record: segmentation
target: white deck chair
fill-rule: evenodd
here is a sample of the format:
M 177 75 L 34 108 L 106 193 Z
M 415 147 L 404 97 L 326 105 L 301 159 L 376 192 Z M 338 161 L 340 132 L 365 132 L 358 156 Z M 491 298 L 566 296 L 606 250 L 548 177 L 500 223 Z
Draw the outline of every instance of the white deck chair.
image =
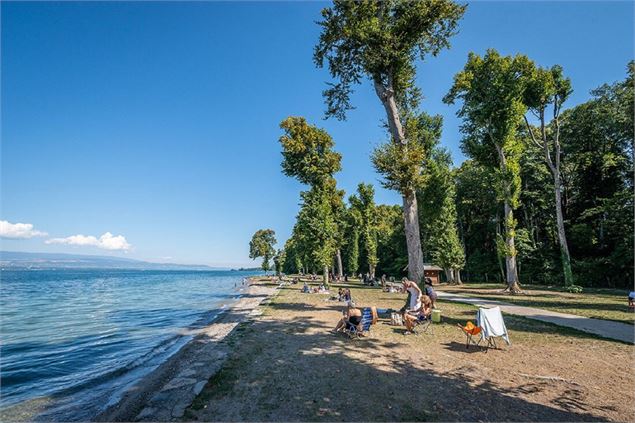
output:
M 497 348 L 495 340 L 497 337 L 501 337 L 508 345 L 511 345 L 508 334 L 500 308 L 499 306 L 491 308 L 480 308 L 477 312 L 477 323 L 481 328 L 481 340 L 487 340 L 487 347 Z

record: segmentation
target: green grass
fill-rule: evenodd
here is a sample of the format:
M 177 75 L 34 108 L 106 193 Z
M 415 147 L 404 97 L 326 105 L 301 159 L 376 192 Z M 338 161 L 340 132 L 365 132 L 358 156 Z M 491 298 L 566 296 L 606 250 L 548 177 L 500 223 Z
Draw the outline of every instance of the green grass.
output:
M 471 283 L 458 286 L 441 286 L 440 290 L 491 300 L 506 302 L 529 307 L 539 308 L 593 318 L 616 321 L 634 325 L 635 313 L 628 306 L 626 290 L 585 288 L 583 293 L 576 294 L 565 292 L 562 287 L 535 285 L 524 285 L 522 294 L 512 295 L 501 292 L 505 287 L 500 284 L 475 284 Z

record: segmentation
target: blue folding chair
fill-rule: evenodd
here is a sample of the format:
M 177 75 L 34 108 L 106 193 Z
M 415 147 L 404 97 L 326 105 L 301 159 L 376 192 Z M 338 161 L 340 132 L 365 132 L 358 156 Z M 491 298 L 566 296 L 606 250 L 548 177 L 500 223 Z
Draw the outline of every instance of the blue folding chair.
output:
M 366 307 L 362 309 L 362 318 L 360 324 L 356 326 L 347 327 L 344 331 L 350 338 L 357 339 L 362 337 L 365 332 L 370 332 L 370 329 L 373 322 L 373 318 L 372 311 L 370 307 Z

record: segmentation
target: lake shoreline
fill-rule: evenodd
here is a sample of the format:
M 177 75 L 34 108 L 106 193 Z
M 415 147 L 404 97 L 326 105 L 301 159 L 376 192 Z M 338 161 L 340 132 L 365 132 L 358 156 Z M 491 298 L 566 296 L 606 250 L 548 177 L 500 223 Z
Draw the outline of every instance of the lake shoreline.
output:
M 238 328 L 239 324 L 258 314 L 258 307 L 278 292 L 275 287 L 252 283 L 234 304 L 222 313 L 210 324 L 193 332 L 194 337 L 158 367 L 128 388 L 119 401 L 94 417 L 91 421 L 163 421 L 177 419 L 183 416 L 184 411 L 203 388 L 207 382 L 222 366 L 232 347 L 225 340 Z

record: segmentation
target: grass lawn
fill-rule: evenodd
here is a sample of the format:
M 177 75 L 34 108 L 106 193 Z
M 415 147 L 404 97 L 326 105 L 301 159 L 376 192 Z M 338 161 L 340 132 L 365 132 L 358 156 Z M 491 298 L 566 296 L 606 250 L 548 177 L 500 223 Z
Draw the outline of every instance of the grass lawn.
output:
M 370 336 L 355 341 L 330 332 L 341 315 L 342 303 L 329 300 L 329 295 L 300 293 L 300 284 L 281 289 L 255 321 L 240 326 L 226 341 L 235 347 L 223 369 L 211 379 L 186 413 L 184 420 L 222 421 L 553 421 L 632 420 L 635 410 L 633 363 L 634 346 L 593 337 L 588 334 L 514 316 L 504 316 L 513 343 L 487 352 L 474 348 L 466 350 L 464 334 L 455 325 L 474 318 L 475 310 L 472 306 L 440 301 L 444 320 L 421 335 L 404 335 L 404 328 L 391 326 L 384 318 L 371 328 Z M 357 282 L 332 286 L 332 292 L 341 286 L 350 286 L 357 305 L 399 309 L 405 301 L 405 295 L 384 293 L 379 288 L 363 287 Z
M 635 324 L 635 314 L 632 309 L 628 309 L 627 290 L 601 289 L 584 288 L 584 292 L 579 294 L 565 292 L 559 287 L 550 287 L 538 285 L 524 285 L 522 294 L 512 295 L 501 292 L 505 287 L 500 284 L 474 284 L 470 283 L 458 286 L 442 284 L 438 289 L 445 291 L 477 297 L 490 300 L 496 300 L 526 306 L 573 314 L 582 316 L 615 321 L 631 324 Z

